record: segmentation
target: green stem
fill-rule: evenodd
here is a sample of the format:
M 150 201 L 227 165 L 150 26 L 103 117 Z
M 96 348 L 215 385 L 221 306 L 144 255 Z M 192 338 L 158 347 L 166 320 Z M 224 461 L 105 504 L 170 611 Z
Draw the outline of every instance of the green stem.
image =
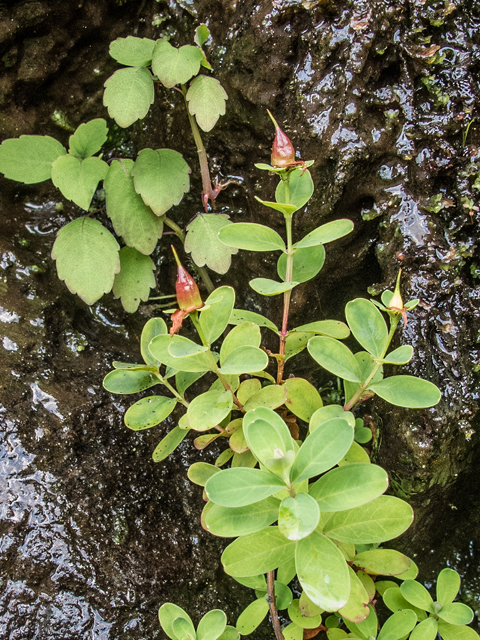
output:
M 209 169 L 207 155 L 199 129 L 195 119 L 190 113 L 186 97 L 187 90 L 184 84 L 182 86 L 182 93 L 184 97 L 187 114 L 198 153 L 201 173 L 203 190 L 203 203 L 206 208 L 205 197 L 206 195 L 206 202 L 210 198 L 214 204 L 216 196 L 213 189 Z
M 360 385 L 358 390 L 350 400 L 344 407 L 344 411 L 349 411 L 359 400 L 378 371 L 382 367 L 382 362 L 377 362 L 365 382 Z M 390 328 L 386 345 L 382 353 L 378 359 L 380 360 L 384 359 L 400 319 L 400 316 L 390 316 Z
M 280 342 L 277 375 L 277 384 L 281 384 L 283 380 L 284 367 L 285 363 L 285 354 L 288 320 L 291 297 L 292 290 L 284 292 L 284 303 L 282 325 L 280 336 Z M 285 282 L 292 282 L 294 250 L 292 244 L 292 215 L 285 214 L 287 246 L 287 257 Z M 285 199 L 285 205 L 290 203 L 289 187 L 290 171 L 281 176 L 284 183 Z
M 166 388 L 176 397 L 178 401 L 186 407 L 188 408 L 189 404 L 178 392 L 160 373 L 156 373 L 155 375 Z

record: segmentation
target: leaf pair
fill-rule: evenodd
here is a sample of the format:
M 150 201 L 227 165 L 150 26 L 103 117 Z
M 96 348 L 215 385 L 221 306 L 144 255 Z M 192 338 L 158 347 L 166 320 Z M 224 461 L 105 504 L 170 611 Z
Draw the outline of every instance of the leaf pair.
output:
M 227 619 L 224 612 L 217 609 L 211 610 L 202 617 L 196 630 L 189 615 L 183 609 L 172 603 L 166 603 L 159 608 L 159 620 L 162 627 L 167 636 L 173 640 L 239 640 L 239 633 L 232 627 L 227 625 Z

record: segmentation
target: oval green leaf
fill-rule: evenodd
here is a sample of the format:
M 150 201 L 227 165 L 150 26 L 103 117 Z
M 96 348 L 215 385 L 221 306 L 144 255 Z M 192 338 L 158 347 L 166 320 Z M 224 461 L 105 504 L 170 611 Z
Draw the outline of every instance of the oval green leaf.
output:
M 260 349 L 254 346 L 243 346 L 237 348 L 229 354 L 223 363 L 219 371 L 223 374 L 239 374 L 255 373 L 266 368 L 268 364 L 268 357 L 266 353 Z
M 297 455 L 290 474 L 291 482 L 299 482 L 323 473 L 335 465 L 345 455 L 353 441 L 354 430 L 344 418 L 334 418 L 320 426 L 306 438 Z
M 362 347 L 374 356 L 378 358 L 382 357 L 388 345 L 388 331 L 386 323 L 380 311 L 369 300 L 358 298 L 347 303 L 345 310 L 345 315 L 349 326 L 354 336 Z
M 297 248 L 309 247 L 321 244 L 325 244 L 343 237 L 352 231 L 354 227 L 353 223 L 347 219 L 341 219 L 327 223 L 315 229 L 301 240 L 293 245 Z
M 333 469 L 324 475 L 309 488 L 309 493 L 317 502 L 322 512 L 336 512 L 358 507 L 372 501 L 382 495 L 388 489 L 388 475 L 381 467 L 371 464 L 357 463 Z
M 325 535 L 338 541 L 356 544 L 378 543 L 393 539 L 405 531 L 411 524 L 413 520 L 413 510 L 407 503 L 398 498 L 391 496 L 381 496 L 373 501 L 360 507 L 335 513 L 329 518 L 324 528 Z
M 363 552 L 355 556 L 353 564 L 360 568 L 368 574 L 373 575 L 387 575 L 396 576 L 405 573 L 409 568 L 411 563 L 408 557 L 395 550 L 385 549 L 374 549 L 374 550 Z
M 436 587 L 436 593 L 437 599 L 443 606 L 452 602 L 456 597 L 460 589 L 461 581 L 460 575 L 455 571 L 449 568 L 445 568 L 438 575 Z
M 225 629 L 227 621 L 226 615 L 222 610 L 214 609 L 209 611 L 203 616 L 198 625 L 196 637 L 197 640 L 216 640 L 221 636 Z
M 306 380 L 302 378 L 288 378 L 283 385 L 287 392 L 287 396 L 286 405 L 291 412 L 302 420 L 308 422 L 315 411 L 322 407 L 323 403 L 320 394 L 314 386 Z
M 266 616 L 269 610 L 269 606 L 266 600 L 262 597 L 254 601 L 249 605 L 246 608 L 240 615 L 236 623 L 236 630 L 242 635 L 249 635 L 259 626 Z
M 350 592 L 350 579 L 346 562 L 341 552 L 334 543 L 319 532 L 315 531 L 307 537 L 297 542 L 295 556 L 297 573 L 300 584 L 312 602 L 327 611 L 336 611 L 347 603 Z
M 122 394 L 130 394 L 137 393 L 160 383 L 159 378 L 152 373 L 144 370 L 132 370 L 118 369 L 111 372 L 104 377 L 103 384 L 104 388 L 111 393 Z
M 292 280 L 302 284 L 313 278 L 319 273 L 323 266 L 325 261 L 325 251 L 322 245 L 297 249 L 293 257 L 293 261 Z M 277 263 L 277 273 L 283 281 L 286 277 L 286 272 L 287 258 L 286 254 L 282 254 Z
M 272 229 L 263 225 L 251 223 L 235 223 L 222 228 L 219 233 L 219 239 L 227 245 L 240 249 L 254 251 L 269 251 L 280 250 L 285 251 L 286 247 L 284 242 L 280 235 Z
M 232 287 L 224 286 L 216 289 L 210 294 L 204 304 L 209 307 L 204 311 L 200 310 L 200 322 L 206 341 L 211 344 L 220 337 L 230 322 L 231 315 L 235 301 L 235 291 Z
M 152 455 L 153 462 L 158 462 L 163 460 L 174 451 L 187 435 L 189 430 L 184 428 L 182 429 L 178 426 L 177 426 L 169 432 L 160 442 L 155 449 Z
M 341 378 L 348 381 L 361 383 L 361 372 L 358 364 L 352 352 L 342 343 L 335 339 L 325 336 L 315 336 L 308 342 L 308 350 L 311 356 L 323 367 L 328 371 Z
M 187 409 L 187 416 L 189 427 L 197 431 L 206 431 L 218 425 L 229 413 L 233 405 L 233 398 L 231 392 L 222 390 L 215 390 L 207 392 L 195 397 L 189 405 Z
M 378 636 L 377 640 L 400 640 L 408 635 L 415 626 L 417 622 L 417 617 L 413 610 L 407 610 L 397 612 L 389 617 L 383 625 Z
M 286 192 L 284 181 L 280 180 L 275 193 L 275 200 L 280 203 L 287 202 L 294 205 L 297 210 L 304 206 L 312 196 L 314 189 L 313 183 L 310 172 L 302 168 L 298 168 L 289 173 L 289 184 L 288 193 Z
M 152 396 L 143 398 L 130 407 L 125 414 L 124 420 L 127 427 L 136 431 L 150 428 L 159 424 L 169 416 L 174 409 L 177 403 L 177 399 L 158 396 Z
M 369 386 L 378 396 L 390 403 L 397 406 L 409 408 L 427 408 L 435 405 L 441 400 L 441 392 L 433 383 L 413 376 L 405 375 L 400 375 L 387 378 Z
M 268 297 L 278 295 L 292 289 L 300 283 L 296 281 L 288 282 L 279 282 L 264 278 L 255 278 L 249 282 L 251 288 L 258 293 Z
M 225 549 L 221 559 L 226 573 L 234 577 L 241 577 L 256 576 L 262 573 L 267 573 L 288 562 L 294 557 L 296 543 L 288 540 L 280 533 L 277 527 L 268 527 L 260 532 L 238 538 Z
M 205 490 L 208 497 L 213 502 L 222 506 L 229 507 L 240 507 L 253 504 L 271 496 L 285 486 L 284 482 L 280 478 L 269 472 L 258 469 L 252 469 L 240 467 L 222 470 L 220 473 L 213 476 L 207 482 L 205 486 Z
M 274 497 L 270 497 L 253 504 L 242 507 L 231 508 L 222 506 L 214 503 L 206 515 L 204 523 L 207 530 L 214 535 L 224 537 L 237 537 L 247 535 L 261 531 L 275 522 L 278 518 L 280 501 Z

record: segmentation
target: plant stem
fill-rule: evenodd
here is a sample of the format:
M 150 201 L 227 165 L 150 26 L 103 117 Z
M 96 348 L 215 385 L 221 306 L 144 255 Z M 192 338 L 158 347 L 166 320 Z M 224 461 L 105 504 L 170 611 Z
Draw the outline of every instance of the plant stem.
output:
M 382 365 L 382 362 L 377 362 L 372 371 L 364 383 L 362 383 L 357 391 L 354 395 L 344 407 L 344 411 L 349 411 L 359 400 Z M 390 316 L 390 328 L 385 348 L 379 358 L 380 360 L 384 359 L 400 319 L 400 316 Z
M 286 340 L 288 333 L 287 329 L 290 303 L 291 297 L 291 290 L 284 292 L 284 302 L 282 326 L 280 334 L 280 340 L 279 355 L 277 373 L 277 384 L 281 384 L 283 380 L 283 376 L 285 361 L 285 352 Z M 285 282 L 291 282 L 292 280 L 294 251 L 292 247 L 292 214 L 285 216 L 287 244 L 287 258 Z M 290 204 L 289 185 L 290 172 L 287 172 L 282 178 L 284 184 L 285 196 L 285 204 Z
M 203 282 L 209 294 L 214 290 L 214 286 L 205 267 L 200 267 L 192 260 L 193 265 L 198 275 Z M 164 222 L 168 227 L 172 229 L 184 245 L 185 241 L 185 232 L 172 220 L 165 215 L 164 218 Z
M 189 404 L 168 381 L 159 373 L 155 374 L 163 385 L 176 397 L 178 401 L 186 407 L 188 408 Z
M 267 574 L 267 586 L 268 590 L 267 601 L 268 602 L 270 615 L 276 638 L 276 640 L 284 640 L 284 637 L 282 633 L 276 607 L 275 601 L 274 578 L 274 572 L 272 571 Z
M 194 117 L 190 113 L 186 97 L 187 90 L 184 84 L 182 87 L 182 93 L 184 97 L 187 114 L 198 153 L 201 173 L 203 190 L 202 193 L 202 200 L 207 212 L 207 207 L 208 199 L 212 200 L 213 206 L 215 203 L 216 195 L 212 186 L 206 151 L 202 140 L 198 126 Z

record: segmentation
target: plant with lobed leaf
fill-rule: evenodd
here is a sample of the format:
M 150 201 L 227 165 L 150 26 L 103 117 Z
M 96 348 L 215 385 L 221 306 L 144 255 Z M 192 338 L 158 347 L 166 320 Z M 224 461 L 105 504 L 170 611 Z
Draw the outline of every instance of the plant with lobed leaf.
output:
M 328 629 L 330 640 L 353 636 L 339 628 L 339 619 L 362 640 L 378 637 L 374 604 L 376 575 L 404 578 L 403 586 L 385 590 L 386 603 L 393 602 L 397 608 L 378 636 L 379 640 L 398 640 L 414 629 L 420 607 L 431 614 L 416 627 L 430 635 L 439 631 L 448 640 L 474 637 L 457 633 L 469 619 L 463 605 L 455 606 L 451 588 L 442 586 L 436 604 L 415 586 L 416 566 L 400 552 L 377 547 L 406 531 L 414 516 L 409 504 L 385 493 L 388 487 L 387 472 L 372 463 L 364 447 L 372 435 L 352 410 L 375 394 L 396 406 L 427 409 L 440 401 L 440 392 L 432 383 L 404 374 L 384 378 L 383 365 L 403 366 L 414 354 L 410 345 L 388 351 L 398 325 L 418 301 L 402 304 L 399 273 L 395 291 L 382 294 L 382 304 L 359 298 L 346 304 L 345 321 L 323 320 L 288 328 L 292 289 L 318 276 L 325 261 L 325 245 L 346 236 L 354 228 L 350 220 L 336 220 L 322 225 L 294 242 L 292 219 L 314 194 L 309 161 L 296 160 L 294 146 L 277 125 L 270 164 L 256 166 L 279 177 L 274 201 L 256 200 L 284 216 L 285 237 L 266 225 L 230 221 L 228 216 L 207 213 L 224 185 L 211 183 L 206 153 L 198 130 L 210 131 L 225 109 L 226 94 L 217 80 L 199 73 L 201 67 L 211 70 L 202 48 L 209 33 L 204 24 L 196 30 L 195 46 L 174 47 L 165 39 L 119 38 L 110 45 L 110 53 L 123 67 L 106 80 L 104 102 L 116 124 L 125 128 L 146 115 L 153 101 L 155 81 L 182 93 L 199 156 L 205 214 L 195 218 L 185 231 L 166 215 L 189 188 L 190 169 L 178 152 L 170 149 L 143 149 L 136 159 L 115 158 L 108 164 L 98 155 L 108 136 L 106 121 L 99 119 L 80 125 L 69 141 L 69 151 L 51 137 L 27 136 L 5 141 L 0 148 L 0 169 L 8 178 L 29 184 L 51 179 L 65 197 L 87 211 L 100 181 L 104 182 L 107 212 L 118 235 L 126 244 L 121 250 L 114 236 L 88 213 L 61 228 L 52 251 L 60 278 L 89 305 L 111 289 L 128 311 L 135 311 L 154 285 L 152 254 L 165 224 L 173 229 L 197 264 L 210 295 L 203 301 L 196 283 L 177 259 L 176 295 L 179 309 L 172 310 L 171 329 L 161 317 L 148 320 L 141 335 L 142 364 L 115 362 L 103 385 L 111 393 L 134 394 L 160 384 L 166 394 L 143 397 L 127 410 L 124 423 L 134 431 L 158 426 L 179 406 L 184 408 L 176 427 L 166 434 L 152 454 L 155 461 L 165 460 L 191 431 L 197 434 L 193 444 L 202 451 L 216 439 L 228 443 L 213 464 L 195 462 L 187 472 L 190 480 L 204 488 L 203 527 L 215 535 L 233 539 L 221 557 L 226 572 L 240 583 L 255 590 L 256 599 L 240 614 L 235 627 L 227 626 L 225 613 L 216 609 L 204 615 L 196 630 L 186 611 L 168 602 L 159 609 L 161 626 L 172 640 L 235 640 L 254 631 L 269 611 L 277 639 L 302 640 L 305 630 Z M 204 266 L 223 274 L 229 269 L 231 256 L 240 250 L 279 253 L 276 280 L 260 275 L 249 283 L 254 292 L 263 296 L 283 295 L 283 317 L 278 325 L 260 314 L 235 307 L 235 290 L 226 284 L 214 290 Z M 324 405 L 320 392 L 306 379 L 295 376 L 289 361 L 306 348 L 314 361 L 343 382 L 345 403 Z M 262 347 L 262 330 L 278 336 L 277 354 Z M 196 340 L 178 334 L 186 318 L 191 320 Z M 342 341 L 352 334 L 362 349 L 354 354 Z M 286 609 L 291 622 L 282 631 L 276 611 Z M 295 599 L 289 584 L 297 578 L 301 596 Z M 190 400 L 186 392 L 202 379 L 195 392 Z
M 106 120 L 99 118 L 80 125 L 70 137 L 68 150 L 57 140 L 49 136 L 27 135 L 4 141 L 0 147 L 0 171 L 9 179 L 28 184 L 39 183 L 50 179 L 65 197 L 87 213 L 66 224 L 59 232 L 52 251 L 59 278 L 87 304 L 92 304 L 111 290 L 128 312 L 136 311 L 140 303 L 149 299 L 150 290 L 156 287 L 154 272 L 157 268 L 151 257 L 166 226 L 173 230 L 191 254 L 207 287 L 214 289 L 204 265 L 220 274 L 226 273 L 235 250 L 219 242 L 217 236 L 219 229 L 231 223 L 227 214 L 208 214 L 209 201 L 213 204 L 225 184 L 212 184 L 205 150 L 199 128 L 208 133 L 225 112 L 226 93 L 220 83 L 211 76 L 200 73 L 200 69 L 212 71 L 202 47 L 210 35 L 205 24 L 196 29 L 195 46 L 174 47 L 165 39 L 155 40 L 133 37 L 119 38 L 110 44 L 110 55 L 123 66 L 105 82 L 104 103 L 110 115 L 120 127 L 128 127 L 146 115 L 154 101 L 155 84 L 178 90 L 185 105 L 199 157 L 203 188 L 202 203 L 206 213 L 193 219 L 185 231 L 166 213 L 179 203 L 190 187 L 190 168 L 178 151 L 170 149 L 142 149 L 135 160 L 127 158 L 113 158 L 106 162 L 101 151 L 107 141 L 109 133 Z M 102 181 L 105 194 L 107 215 L 115 231 L 117 238 L 99 221 L 91 217 L 103 209 L 90 211 L 93 197 Z

